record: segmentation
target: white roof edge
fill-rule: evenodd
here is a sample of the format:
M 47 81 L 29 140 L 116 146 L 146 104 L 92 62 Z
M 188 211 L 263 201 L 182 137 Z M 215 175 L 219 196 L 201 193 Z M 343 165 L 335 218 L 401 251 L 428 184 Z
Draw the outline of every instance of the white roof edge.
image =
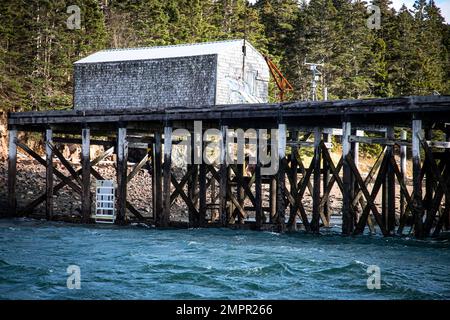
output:
M 238 44 L 243 44 L 244 39 L 235 39 L 233 40 L 228 40 L 212 42 L 207 42 L 186 44 L 150 47 L 113 49 L 110 49 L 99 51 L 79 60 L 74 63 L 76 64 L 99 63 L 106 62 L 118 62 L 123 61 L 146 60 L 181 57 L 188 56 L 195 56 L 219 54 L 222 50 L 226 50 L 231 46 Z M 250 47 L 262 57 L 264 56 L 247 40 L 246 45 Z

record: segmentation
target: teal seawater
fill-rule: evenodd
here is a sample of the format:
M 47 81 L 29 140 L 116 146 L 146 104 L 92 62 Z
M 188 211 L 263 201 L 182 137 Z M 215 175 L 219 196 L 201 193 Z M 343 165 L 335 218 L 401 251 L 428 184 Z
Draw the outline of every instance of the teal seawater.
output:
M 448 241 L 439 241 L 373 237 L 342 237 L 336 231 L 321 235 L 289 234 L 221 229 L 159 230 L 144 227 L 86 226 L 25 220 L 0 220 L 0 299 L 450 299 L 450 245 Z M 81 290 L 69 290 L 66 285 L 68 275 L 65 271 L 69 265 L 78 265 L 81 270 Z M 381 270 L 381 290 L 368 290 L 366 284 L 368 275 L 366 271 L 369 265 L 378 265 Z

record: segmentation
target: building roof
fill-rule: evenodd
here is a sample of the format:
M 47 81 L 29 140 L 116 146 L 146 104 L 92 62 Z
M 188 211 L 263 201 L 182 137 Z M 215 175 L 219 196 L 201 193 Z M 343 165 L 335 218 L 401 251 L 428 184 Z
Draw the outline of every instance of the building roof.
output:
M 233 40 L 187 44 L 162 46 L 135 48 L 117 49 L 103 50 L 95 53 L 75 62 L 77 64 L 91 63 L 114 62 L 123 61 L 146 60 L 166 58 L 170 58 L 192 56 L 218 54 L 228 49 L 235 48 L 241 52 L 241 47 L 243 46 L 244 40 L 241 39 L 237 40 Z M 246 45 L 257 51 L 247 40 Z

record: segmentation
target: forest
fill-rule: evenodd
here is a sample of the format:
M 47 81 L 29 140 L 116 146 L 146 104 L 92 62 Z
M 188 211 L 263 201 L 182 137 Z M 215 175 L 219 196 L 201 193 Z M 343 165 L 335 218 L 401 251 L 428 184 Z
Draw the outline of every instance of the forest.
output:
M 277 64 L 293 86 L 295 91 L 287 98 L 294 100 L 305 100 L 310 98 L 311 73 L 304 61 L 322 63 L 320 81 L 318 85 L 318 98 L 322 99 L 323 88 L 327 87 L 329 99 L 343 99 L 415 95 L 450 94 L 450 25 L 446 24 L 440 9 L 433 1 L 417 0 L 411 10 L 404 6 L 398 11 L 392 9 L 390 0 L 375 0 L 370 3 L 358 0 L 259 0 L 250 2 L 243 0 L 42 0 L 32 1 L 2 0 L 0 4 L 0 112 L 13 111 L 67 109 L 72 108 L 72 80 L 73 62 L 100 49 L 151 46 L 245 38 Z M 380 28 L 369 28 L 367 22 L 371 15 L 366 8 L 370 4 L 379 6 L 381 15 Z M 80 8 L 80 28 L 69 28 L 68 23 L 71 13 L 68 7 L 75 5 Z M 272 83 L 271 99 L 276 100 L 276 90 Z

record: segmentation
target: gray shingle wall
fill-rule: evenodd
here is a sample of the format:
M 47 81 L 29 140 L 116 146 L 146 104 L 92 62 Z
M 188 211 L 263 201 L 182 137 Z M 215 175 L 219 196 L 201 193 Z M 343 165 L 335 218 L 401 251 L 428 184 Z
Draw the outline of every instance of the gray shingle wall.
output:
M 215 104 L 216 90 L 216 75 L 217 55 L 195 56 L 163 59 L 81 64 L 75 64 L 74 77 L 74 108 L 80 110 L 87 109 L 98 109 L 140 107 L 194 106 Z
M 242 67 L 244 61 L 241 47 L 228 49 L 220 53 L 218 57 L 218 67 L 216 99 L 216 104 L 229 104 L 245 102 L 240 91 L 244 91 L 266 103 L 268 99 L 268 83 L 270 75 L 267 64 L 261 54 L 251 46 L 247 44 L 244 71 Z

